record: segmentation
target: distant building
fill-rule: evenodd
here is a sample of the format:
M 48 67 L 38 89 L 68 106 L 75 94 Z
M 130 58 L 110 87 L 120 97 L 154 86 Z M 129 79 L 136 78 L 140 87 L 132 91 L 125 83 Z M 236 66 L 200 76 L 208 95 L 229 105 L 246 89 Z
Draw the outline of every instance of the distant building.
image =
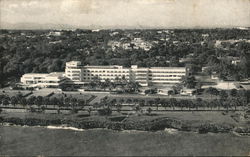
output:
M 219 80 L 219 76 L 216 72 L 212 72 L 211 77 L 211 79 L 218 80 Z

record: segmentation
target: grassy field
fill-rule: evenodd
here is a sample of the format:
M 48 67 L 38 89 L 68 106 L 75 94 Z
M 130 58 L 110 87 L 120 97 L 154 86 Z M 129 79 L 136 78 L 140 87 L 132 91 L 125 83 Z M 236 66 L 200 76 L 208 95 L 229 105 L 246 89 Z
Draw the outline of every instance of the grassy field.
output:
M 65 97 L 63 98 L 67 97 L 70 97 L 78 99 L 87 100 L 91 98 L 93 96 L 90 94 L 83 94 L 79 92 L 64 92 L 64 94 L 60 93 L 56 93 L 51 96 L 51 98 L 55 97 L 58 98 Z
M 172 134 L 165 131 L 152 132 L 132 131 L 124 131 L 120 132 L 109 130 L 98 129 L 82 131 L 64 130 L 54 130 L 43 128 L 32 127 L 4 126 L 0 126 L 0 155 L 17 155 L 21 156 L 26 155 L 44 155 L 75 156 L 79 155 L 98 156 L 153 156 L 161 155 L 176 156 L 186 155 L 205 156 L 245 156 L 250 154 L 250 137 L 241 137 L 231 134 L 200 134 L 188 132 L 179 132 Z
M 19 94 L 22 94 L 23 96 L 28 94 L 32 92 L 25 90 L 16 90 L 4 89 L 0 89 L 0 95 L 8 95 L 10 97 L 15 96 Z
M 154 116 L 140 115 L 139 116 L 135 115 L 129 115 L 126 120 L 133 121 L 138 121 L 151 120 L 164 117 L 173 118 L 178 120 L 187 121 L 198 124 L 206 122 L 212 123 L 225 124 L 229 124 L 236 125 L 240 122 L 236 122 L 231 116 L 231 115 L 235 115 L 237 113 L 242 113 L 240 112 L 230 112 L 227 114 L 222 114 L 222 112 L 206 112 L 199 111 L 195 112 L 169 112 L 165 114 L 159 114 Z M 78 118 L 78 115 L 82 115 L 80 114 L 72 114 L 68 115 L 60 114 L 52 114 L 32 113 L 16 113 L 12 112 L 14 113 L 2 113 L 1 116 L 6 117 L 10 117 L 29 118 L 50 119 L 58 119 L 56 118 L 63 119 L 71 119 Z M 90 117 L 85 117 L 88 119 L 104 119 L 105 121 L 106 117 L 104 116 L 100 116 L 99 117 L 97 113 L 92 113 Z M 114 113 L 113 116 L 118 116 L 122 114 Z

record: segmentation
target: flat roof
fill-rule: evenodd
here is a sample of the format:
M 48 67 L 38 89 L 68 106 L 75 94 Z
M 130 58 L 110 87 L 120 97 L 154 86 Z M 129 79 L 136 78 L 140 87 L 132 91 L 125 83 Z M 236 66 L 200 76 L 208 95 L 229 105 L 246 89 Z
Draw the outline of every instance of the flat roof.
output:
M 88 66 L 84 66 L 84 68 L 91 68 L 104 69 L 126 69 L 128 68 L 123 68 L 123 66 L 114 65 L 110 66 L 92 66 L 86 65 Z
M 36 76 L 35 77 L 39 76 L 44 77 L 62 77 L 64 73 L 65 72 L 54 72 L 50 73 L 27 73 L 22 76 L 34 76 L 32 77 Z
M 46 76 L 50 74 L 48 73 L 27 73 L 23 75 L 28 75 L 37 76 L 40 75 L 38 76 L 43 76 L 41 75 Z
M 250 85 L 245 85 L 241 84 L 241 87 L 245 89 L 246 90 L 250 90 Z

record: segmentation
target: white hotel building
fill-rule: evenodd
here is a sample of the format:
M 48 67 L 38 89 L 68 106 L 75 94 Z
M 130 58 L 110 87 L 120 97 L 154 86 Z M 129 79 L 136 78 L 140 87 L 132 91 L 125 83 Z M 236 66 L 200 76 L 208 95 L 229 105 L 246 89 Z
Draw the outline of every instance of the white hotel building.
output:
M 108 80 L 114 81 L 117 77 L 120 78 L 124 77 L 129 81 L 138 82 L 143 86 L 147 86 L 159 84 L 174 84 L 179 83 L 182 77 L 186 75 L 186 68 L 184 67 L 158 67 L 144 68 L 140 68 L 136 65 L 132 65 L 131 68 L 125 68 L 122 66 L 112 65 L 114 66 L 83 66 L 80 61 L 72 61 L 66 63 L 65 74 L 65 76 L 71 80 L 75 83 L 87 83 L 91 81 L 94 77 L 98 77 L 101 80 L 110 79 Z
M 136 65 L 132 65 L 131 68 L 125 68 L 122 66 L 112 65 L 114 66 L 83 66 L 80 61 L 71 61 L 66 63 L 65 73 L 60 73 L 56 72 L 47 74 L 37 73 L 32 73 L 24 74 L 21 78 L 21 83 L 30 87 L 58 87 L 63 84 L 83 84 L 91 82 L 95 77 L 99 78 L 102 81 L 108 79 L 113 82 L 117 78 L 125 78 L 127 81 L 136 82 L 143 86 L 159 85 L 168 84 L 174 84 L 179 83 L 182 77 L 186 75 L 186 67 L 161 67 L 141 68 Z

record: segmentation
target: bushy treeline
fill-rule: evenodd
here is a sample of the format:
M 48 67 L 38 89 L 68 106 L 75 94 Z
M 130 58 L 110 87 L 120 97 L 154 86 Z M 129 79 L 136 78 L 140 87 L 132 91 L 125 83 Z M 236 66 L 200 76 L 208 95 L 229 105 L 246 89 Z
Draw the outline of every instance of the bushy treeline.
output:
M 112 113 L 112 109 L 114 109 L 118 112 L 121 112 L 123 109 L 123 105 L 130 104 L 134 104 L 133 110 L 137 112 L 142 112 L 142 108 L 146 109 L 146 110 L 150 115 L 153 110 L 151 107 L 156 107 L 156 111 L 160 107 L 164 107 L 165 109 L 178 110 L 236 110 L 240 107 L 247 109 L 247 105 L 250 101 L 249 97 L 250 91 L 242 91 L 238 92 L 234 90 L 229 92 L 223 91 L 217 92 L 213 90 L 209 90 L 211 95 L 218 95 L 218 97 L 211 97 L 211 99 L 203 99 L 201 98 L 193 99 L 159 98 L 151 99 L 129 98 L 115 98 L 105 97 L 98 102 L 97 102 L 90 107 L 89 103 L 89 99 L 81 99 L 63 95 L 59 97 L 50 96 L 52 97 L 44 96 L 46 97 L 38 96 L 30 96 L 26 98 L 22 94 L 18 94 L 15 96 L 10 97 L 6 95 L 0 95 L 0 105 L 5 106 L 16 107 L 16 105 L 20 105 L 24 108 L 29 109 L 35 109 L 35 108 L 43 110 L 47 109 L 47 108 L 60 110 L 62 109 L 66 109 L 70 110 L 74 113 L 80 110 L 84 110 L 90 113 L 93 109 L 97 110 L 100 115 L 109 115 Z
M 179 58 L 190 58 L 189 62 L 197 71 L 201 66 L 212 65 L 213 69 L 221 73 L 221 77 L 227 78 L 232 75 L 234 79 L 238 79 L 245 78 L 250 76 L 249 63 L 249 59 L 250 43 L 239 39 L 250 39 L 250 35 L 249 30 L 229 29 L 209 29 L 205 30 L 101 30 L 97 33 L 90 30 L 61 31 L 45 30 L 41 31 L 37 30 L 0 30 L 0 80 L 1 84 L 10 80 L 12 81 L 19 78 L 23 73 L 36 72 L 42 73 L 56 71 L 64 71 L 65 66 L 65 62 L 72 60 L 80 60 L 84 65 L 88 64 L 93 65 L 112 65 L 116 64 L 128 67 L 134 64 L 145 67 L 160 66 L 183 66 L 186 64 L 179 62 Z M 152 48 L 147 51 L 141 48 L 137 49 L 125 49 L 121 47 L 112 48 L 108 42 L 115 41 L 122 43 L 129 43 L 135 38 L 140 38 L 144 41 L 152 44 Z M 236 56 L 242 59 L 241 65 L 231 65 L 230 61 L 226 61 L 227 56 Z M 220 47 L 215 46 L 216 40 L 240 40 L 233 43 L 226 42 Z M 54 34 L 52 32 L 60 32 L 60 35 Z M 218 61 L 218 57 L 225 58 Z M 133 43 L 129 46 L 133 47 Z

